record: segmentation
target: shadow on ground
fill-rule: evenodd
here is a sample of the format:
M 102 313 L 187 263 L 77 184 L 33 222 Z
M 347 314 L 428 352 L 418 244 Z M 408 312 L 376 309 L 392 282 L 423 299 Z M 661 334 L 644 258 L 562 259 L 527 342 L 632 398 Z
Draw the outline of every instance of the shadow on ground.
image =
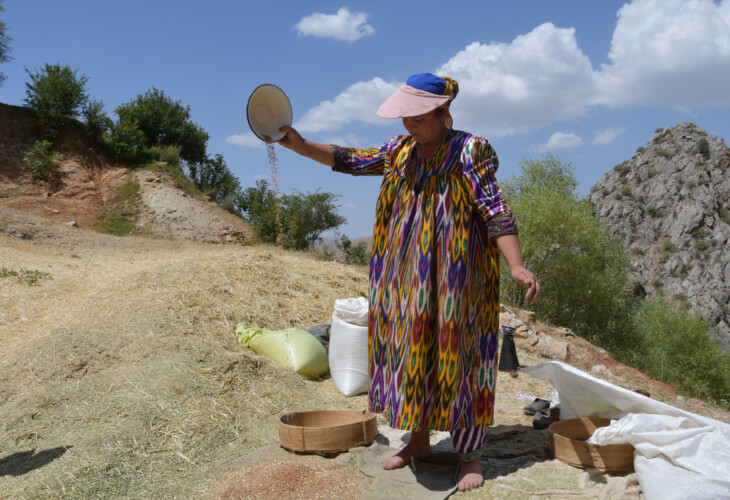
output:
M 37 453 L 35 449 L 19 452 L 0 458 L 0 476 L 8 475 L 13 476 L 20 476 L 49 464 L 61 456 L 73 446 L 66 447 L 59 447 L 41 451 Z

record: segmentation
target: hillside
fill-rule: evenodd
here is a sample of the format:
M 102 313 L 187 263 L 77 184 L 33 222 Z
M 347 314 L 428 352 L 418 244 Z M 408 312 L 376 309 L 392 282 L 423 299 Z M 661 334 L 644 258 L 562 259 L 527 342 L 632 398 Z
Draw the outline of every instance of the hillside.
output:
M 140 204 L 135 208 L 136 214 L 135 223 L 141 231 L 149 236 L 215 243 L 236 243 L 253 239 L 253 232 L 245 222 L 199 196 L 183 191 L 176 186 L 174 177 L 165 172 L 142 170 L 131 171 L 123 166 L 110 164 L 105 154 L 103 145 L 88 139 L 79 123 L 72 123 L 61 130 L 53 146 L 60 172 L 59 179 L 52 183 L 40 183 L 33 180 L 23 161 L 24 153 L 31 149 L 40 131 L 33 114 L 29 109 L 0 103 L 0 194 L 0 205 L 65 223 L 74 222 L 81 228 L 93 228 L 96 220 L 120 186 L 129 181 L 139 183 Z M 33 231 L 25 231 L 26 235 L 31 236 Z
M 591 191 L 588 199 L 596 205 L 599 218 L 624 240 L 631 253 L 636 284 L 648 294 L 663 293 L 679 302 L 687 302 L 691 309 L 717 325 L 717 335 L 713 339 L 726 349 L 730 349 L 730 230 L 730 150 L 722 139 L 709 135 L 693 123 L 686 122 L 664 129 L 659 129 L 645 147 L 639 148 L 634 156 L 605 174 Z
M 325 457 L 287 454 L 277 446 L 279 417 L 292 411 L 367 408 L 366 396 L 342 397 L 330 378 L 310 382 L 241 346 L 233 334 L 238 322 L 266 328 L 307 327 L 331 321 L 334 299 L 367 295 L 367 270 L 261 245 L 239 245 L 238 229 L 219 207 L 180 191 L 166 173 L 129 170 L 108 164 L 102 152 L 75 130 L 66 130 L 59 138 L 63 182 L 51 188 L 32 183 L 22 168 L 22 152 L 33 140 L 32 120 L 22 108 L 0 106 L 0 166 L 0 373 L 0 498 L 352 498 L 374 481 L 363 473 L 354 452 Z M 529 498 L 539 495 L 577 496 L 585 498 L 640 498 L 635 475 L 592 475 L 549 458 L 547 431 L 534 431 L 521 409 L 535 397 L 551 398 L 552 388 L 546 381 L 500 373 L 493 441 L 482 462 L 488 472 L 485 487 L 458 498 Z M 675 390 L 625 366 L 564 328 L 547 326 L 526 312 L 503 310 L 500 322 L 520 328 L 517 349 L 521 365 L 531 365 L 556 358 L 622 387 L 648 392 L 654 399 L 729 423 L 730 413 L 706 402 L 682 397 Z M 116 237 L 92 231 L 95 218 L 110 203 L 118 185 L 132 179 L 140 183 L 139 236 Z

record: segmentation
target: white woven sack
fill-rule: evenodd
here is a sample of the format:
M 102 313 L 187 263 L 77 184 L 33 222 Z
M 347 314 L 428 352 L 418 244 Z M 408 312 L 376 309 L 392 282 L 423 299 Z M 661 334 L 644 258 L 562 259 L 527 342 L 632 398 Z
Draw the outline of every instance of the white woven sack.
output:
M 368 322 L 368 300 L 364 297 L 356 297 L 358 298 L 336 299 L 334 305 L 334 315 L 346 322 L 354 325 L 363 326 L 367 326 Z
M 338 391 L 345 396 L 352 396 L 367 392 L 369 385 L 369 369 L 367 355 L 368 327 L 355 325 L 342 320 L 334 313 L 332 319 L 329 346 L 329 364 L 331 377 Z

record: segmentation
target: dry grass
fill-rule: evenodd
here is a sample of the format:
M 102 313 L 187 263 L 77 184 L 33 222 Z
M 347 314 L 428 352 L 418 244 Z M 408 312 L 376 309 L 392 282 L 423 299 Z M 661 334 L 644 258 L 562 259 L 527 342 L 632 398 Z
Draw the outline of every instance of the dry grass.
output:
M 207 487 L 208 467 L 278 440 L 278 415 L 289 411 L 324 408 L 365 407 L 364 397 L 343 399 L 329 381 L 308 381 L 241 347 L 232 332 L 239 321 L 268 328 L 303 327 L 330 321 L 334 299 L 366 293 L 366 273 L 337 263 L 327 263 L 268 247 L 234 247 L 186 245 L 168 241 L 109 237 L 93 234 L 69 247 L 61 226 L 49 238 L 59 245 L 49 245 L 38 236 L 29 241 L 1 237 L 0 254 L 4 267 L 35 269 L 51 273 L 33 287 L 14 280 L 0 280 L 2 307 L 0 366 L 4 378 L 0 390 L 0 491 L 11 497 L 40 498 L 67 496 L 82 498 L 198 497 L 196 492 Z

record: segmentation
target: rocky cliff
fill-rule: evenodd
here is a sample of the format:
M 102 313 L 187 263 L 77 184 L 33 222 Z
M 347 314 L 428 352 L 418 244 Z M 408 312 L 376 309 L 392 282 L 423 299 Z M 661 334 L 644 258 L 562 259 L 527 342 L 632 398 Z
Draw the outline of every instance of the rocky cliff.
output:
M 595 204 L 599 218 L 624 240 L 632 256 L 637 293 L 663 294 L 678 302 L 686 301 L 693 311 L 717 324 L 717 331 L 711 334 L 712 339 L 730 351 L 730 249 L 727 244 L 730 237 L 730 150 L 722 139 L 709 135 L 693 123 L 685 122 L 666 129 L 658 129 L 646 147 L 640 147 L 631 159 L 615 166 L 592 189 L 588 198 Z

